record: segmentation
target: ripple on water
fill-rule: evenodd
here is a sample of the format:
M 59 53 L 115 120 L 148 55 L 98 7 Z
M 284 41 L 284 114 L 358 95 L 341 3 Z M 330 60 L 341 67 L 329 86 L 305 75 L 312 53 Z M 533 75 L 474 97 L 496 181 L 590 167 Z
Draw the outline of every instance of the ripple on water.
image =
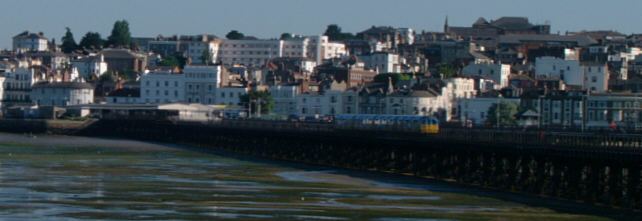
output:
M 290 217 L 293 217 L 299 220 L 349 220 L 346 218 L 338 217 L 326 216 L 322 216 L 304 215 L 293 215 Z
M 433 201 L 439 200 L 442 198 L 438 196 L 414 196 L 394 195 L 369 195 L 366 197 L 370 199 L 381 200 L 394 200 L 392 201 L 399 200 L 414 200 Z
M 447 219 L 438 219 L 420 218 L 410 218 L 392 217 L 385 217 L 383 218 L 376 218 L 371 220 L 374 221 L 455 221 L 457 220 Z
M 266 219 L 273 218 L 273 216 L 269 215 L 256 214 L 252 214 L 228 213 L 214 212 L 210 212 L 212 213 L 207 213 L 203 214 L 205 215 L 218 218 L 229 219 L 236 219 L 249 218 Z

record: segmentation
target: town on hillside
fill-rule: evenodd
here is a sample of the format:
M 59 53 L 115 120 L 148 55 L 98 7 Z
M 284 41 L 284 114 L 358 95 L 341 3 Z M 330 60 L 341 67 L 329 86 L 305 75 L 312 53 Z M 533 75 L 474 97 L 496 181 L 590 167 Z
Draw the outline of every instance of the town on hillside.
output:
M 468 127 L 495 127 L 638 130 L 642 125 L 642 34 L 625 34 L 609 30 L 581 30 L 563 33 L 551 33 L 551 24 L 534 24 L 524 17 L 501 17 L 497 18 L 480 18 L 468 24 L 450 24 L 446 17 L 442 31 L 418 31 L 404 27 L 371 26 L 357 33 L 344 32 L 338 24 L 328 25 L 322 34 L 306 36 L 289 33 L 270 39 L 260 39 L 234 29 L 222 37 L 211 34 L 140 37 L 131 36 L 128 22 L 124 20 L 115 22 L 111 35 L 104 38 L 98 32 L 88 32 L 77 41 L 69 28 L 64 36 L 52 38 L 41 32 L 26 31 L 13 36 L 12 50 L 0 51 L 0 103 L 2 118 L 55 118 L 116 117 L 123 114 L 139 113 L 138 117 L 152 117 L 144 110 L 178 110 L 180 119 L 189 120 L 243 119 L 250 118 L 301 121 L 331 121 L 335 116 L 348 114 L 377 115 L 429 116 L 438 119 L 441 124 Z

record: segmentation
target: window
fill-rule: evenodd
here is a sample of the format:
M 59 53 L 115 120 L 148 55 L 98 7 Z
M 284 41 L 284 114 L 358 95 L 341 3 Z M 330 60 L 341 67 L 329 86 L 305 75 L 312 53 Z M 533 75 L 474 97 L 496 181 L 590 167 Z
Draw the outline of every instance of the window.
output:
M 597 77 L 596 76 L 592 76 L 591 79 L 591 80 L 593 83 L 597 82 Z

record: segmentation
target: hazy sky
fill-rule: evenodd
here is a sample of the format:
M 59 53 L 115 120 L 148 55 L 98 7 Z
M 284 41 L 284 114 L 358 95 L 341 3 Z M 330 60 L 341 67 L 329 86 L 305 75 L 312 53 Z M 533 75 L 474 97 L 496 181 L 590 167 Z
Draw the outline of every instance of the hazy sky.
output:
M 588 29 L 615 30 L 625 33 L 642 33 L 642 1 L 638 0 L 445 0 L 441 1 L 423 0 L 235 0 L 222 1 L 216 0 L 1 0 L 0 5 L 0 48 L 11 48 L 11 37 L 25 30 L 36 32 L 43 31 L 48 38 L 55 38 L 59 42 L 65 27 L 71 27 L 77 42 L 88 31 L 99 31 L 104 37 L 108 36 L 115 20 L 124 19 L 129 21 L 132 34 L 135 37 L 178 34 L 195 34 L 210 33 L 223 37 L 230 29 L 236 29 L 246 34 L 264 38 L 276 37 L 285 32 L 309 35 L 322 33 L 327 25 L 333 23 L 339 24 L 344 31 L 355 32 L 362 31 L 373 25 L 388 25 L 398 27 L 409 27 L 418 31 L 425 30 L 442 30 L 445 16 L 448 15 L 450 26 L 469 26 L 481 15 L 489 20 L 503 16 L 525 16 L 535 23 L 551 22 L 553 32 L 559 31 Z

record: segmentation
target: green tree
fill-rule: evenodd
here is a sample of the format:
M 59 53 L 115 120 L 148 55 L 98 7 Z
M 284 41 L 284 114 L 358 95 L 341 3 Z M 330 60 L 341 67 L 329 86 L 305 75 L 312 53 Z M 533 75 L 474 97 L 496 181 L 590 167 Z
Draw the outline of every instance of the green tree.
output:
M 497 104 L 493 104 L 489 109 L 486 123 L 489 125 L 502 126 L 515 126 L 517 122 L 515 116 L 518 112 L 518 105 L 512 102 L 508 102 L 501 101 L 499 104 L 499 111 L 497 111 Z M 498 118 L 496 118 L 499 117 L 499 121 Z
M 324 34 L 325 35 L 332 41 L 340 40 L 341 37 L 342 39 L 342 31 L 340 27 L 336 24 L 331 24 L 329 25 L 328 25 Z
M 393 85 L 395 85 L 400 81 L 410 80 L 412 78 L 412 74 L 402 73 L 383 73 L 375 75 L 374 82 L 384 83 L 388 83 L 389 79 L 389 77 L 392 81 Z
M 289 33 L 282 33 L 280 37 L 280 40 L 285 40 L 292 39 L 293 37 L 293 35 Z
M 244 105 L 244 107 L 252 110 L 252 114 L 255 115 L 258 111 L 260 102 L 260 112 L 263 114 L 267 114 L 272 112 L 274 106 L 274 102 L 273 98 L 269 92 L 265 91 L 250 91 L 249 93 L 241 96 L 240 99 L 240 103 Z
M 203 50 L 201 57 L 200 57 L 203 64 L 208 65 L 212 63 L 212 53 L 208 50 Z
M 69 27 L 66 27 L 66 31 L 65 35 L 61 38 L 62 42 L 61 48 L 64 53 L 70 53 L 77 49 L 78 47 L 72 34 Z
M 166 57 L 162 59 L 159 65 L 163 66 L 178 67 L 181 69 L 183 69 L 187 62 L 187 58 L 186 58 L 180 53 L 176 53 L 174 54 Z
M 80 42 L 80 47 L 86 49 L 101 49 L 104 44 L 104 40 L 102 39 L 100 34 L 96 32 L 87 32 L 82 38 Z
M 440 77 L 444 79 L 454 77 L 457 73 L 456 69 L 452 66 L 447 64 L 443 64 L 439 66 L 438 71 Z
M 131 45 L 131 35 L 128 22 L 125 20 L 120 20 L 122 21 L 117 21 L 115 22 L 110 36 L 109 36 L 107 41 L 107 45 L 115 47 L 130 47 Z
M 246 36 L 244 34 L 236 30 L 233 30 L 229 32 L 226 36 L 226 38 L 232 40 L 237 40 L 242 39 Z
M 331 41 L 339 41 L 351 39 L 354 39 L 355 37 L 352 33 L 344 32 L 342 32 L 341 28 L 336 24 L 332 24 L 327 26 L 326 30 L 323 34 L 329 37 L 327 38 Z

